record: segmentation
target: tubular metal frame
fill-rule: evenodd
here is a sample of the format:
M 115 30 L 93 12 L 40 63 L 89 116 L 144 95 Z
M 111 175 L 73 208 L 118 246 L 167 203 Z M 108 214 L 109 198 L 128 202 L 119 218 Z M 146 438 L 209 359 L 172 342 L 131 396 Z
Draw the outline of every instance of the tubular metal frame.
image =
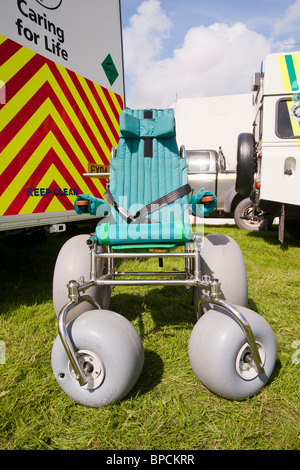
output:
M 221 284 L 218 279 L 212 279 L 207 276 L 201 278 L 200 261 L 200 250 L 201 242 L 200 238 L 195 238 L 194 242 L 185 244 L 185 252 L 161 252 L 157 253 L 143 252 L 134 253 L 114 252 L 110 247 L 106 253 L 98 251 L 98 246 L 93 235 L 86 241 L 90 248 L 90 280 L 81 283 L 73 279 L 67 285 L 70 302 L 63 307 L 58 316 L 58 331 L 63 345 L 80 385 L 83 386 L 88 382 L 85 372 L 77 360 L 76 352 L 69 337 L 67 329 L 67 316 L 70 310 L 83 302 L 87 302 L 99 310 L 100 306 L 90 295 L 80 295 L 93 285 L 103 287 L 108 286 L 112 288 L 116 286 L 168 285 L 182 285 L 188 288 L 199 287 L 205 291 L 205 296 L 199 299 L 199 303 L 205 301 L 224 308 L 235 318 L 243 330 L 252 353 L 250 360 L 253 364 L 258 374 L 264 373 L 264 369 L 252 330 L 246 318 L 237 308 L 221 298 Z M 185 271 L 126 272 L 115 271 L 114 264 L 114 259 L 145 258 L 169 258 L 176 257 L 185 258 Z M 116 279 L 116 277 L 125 277 L 128 276 L 137 276 L 141 277 L 152 276 L 181 276 L 181 279 Z M 104 276 L 97 272 L 97 258 L 107 259 L 107 272 Z

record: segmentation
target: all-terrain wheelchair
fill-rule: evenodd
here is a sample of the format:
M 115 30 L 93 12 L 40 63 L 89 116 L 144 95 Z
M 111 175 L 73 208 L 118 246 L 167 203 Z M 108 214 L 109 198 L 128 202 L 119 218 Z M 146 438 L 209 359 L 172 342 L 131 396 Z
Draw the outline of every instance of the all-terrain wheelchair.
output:
M 203 217 L 216 208 L 216 197 L 204 190 L 194 194 L 188 183 L 187 168 L 184 146 L 178 151 L 173 110 L 126 110 L 120 114 L 120 138 L 117 150 L 112 148 L 109 184 L 103 200 L 86 194 L 78 196 L 75 203 L 76 212 L 100 216 L 94 234 L 75 236 L 67 241 L 58 255 L 53 278 L 53 298 L 55 311 L 58 318 L 58 334 L 52 349 L 52 368 L 58 384 L 72 399 L 87 406 L 97 407 L 109 405 L 125 397 L 137 382 L 143 368 L 144 352 L 142 341 L 136 329 L 124 316 L 109 310 L 111 290 L 114 286 L 184 286 L 193 292 L 193 303 L 197 320 L 190 337 L 188 351 L 191 367 L 201 382 L 214 393 L 229 399 L 242 399 L 252 396 L 265 385 L 272 373 L 276 357 L 276 343 L 272 329 L 262 317 L 248 308 L 248 288 L 245 262 L 240 248 L 232 238 L 221 235 L 203 235 Z M 158 258 L 160 270 L 153 272 L 125 272 L 118 270 L 117 259 Z M 181 271 L 163 271 L 163 260 L 171 257 L 182 258 L 183 264 Z

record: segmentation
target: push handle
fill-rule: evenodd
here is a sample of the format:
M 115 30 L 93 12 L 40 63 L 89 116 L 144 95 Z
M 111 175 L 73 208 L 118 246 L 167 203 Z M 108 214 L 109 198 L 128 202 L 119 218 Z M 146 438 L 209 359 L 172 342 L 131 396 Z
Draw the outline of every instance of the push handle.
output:
M 89 201 L 87 200 L 79 200 L 76 202 L 77 206 L 84 207 L 89 205 Z
M 213 202 L 214 200 L 214 196 L 204 196 L 202 197 L 200 202 L 204 204 L 206 203 Z
M 81 210 L 83 213 L 87 213 L 88 211 L 89 200 L 83 199 L 82 200 L 78 200 L 76 203 L 77 206 L 81 208 Z

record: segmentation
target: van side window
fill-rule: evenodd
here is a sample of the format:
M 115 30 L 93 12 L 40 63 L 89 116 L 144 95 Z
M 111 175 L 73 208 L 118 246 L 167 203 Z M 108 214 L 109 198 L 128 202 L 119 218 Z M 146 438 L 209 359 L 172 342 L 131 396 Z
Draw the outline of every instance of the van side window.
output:
M 290 99 L 282 99 L 277 102 L 276 109 L 276 121 L 275 130 L 278 137 L 286 139 L 291 139 L 296 137 L 300 137 L 300 123 L 293 115 L 293 107 L 296 103 Z

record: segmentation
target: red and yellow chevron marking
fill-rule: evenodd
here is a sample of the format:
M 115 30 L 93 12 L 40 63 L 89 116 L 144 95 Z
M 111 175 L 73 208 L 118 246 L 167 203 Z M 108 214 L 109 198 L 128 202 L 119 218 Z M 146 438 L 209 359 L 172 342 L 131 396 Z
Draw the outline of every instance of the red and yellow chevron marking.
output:
M 84 192 L 101 198 L 105 190 L 105 180 L 94 178 L 82 177 L 83 173 L 88 172 L 88 163 L 109 165 L 111 147 L 117 145 L 119 137 L 119 115 L 122 110 L 123 102 L 120 96 L 18 44 L 0 35 L 0 84 L 5 84 L 5 103 L 0 103 L 0 215 L 26 214 L 72 210 L 76 195 Z

